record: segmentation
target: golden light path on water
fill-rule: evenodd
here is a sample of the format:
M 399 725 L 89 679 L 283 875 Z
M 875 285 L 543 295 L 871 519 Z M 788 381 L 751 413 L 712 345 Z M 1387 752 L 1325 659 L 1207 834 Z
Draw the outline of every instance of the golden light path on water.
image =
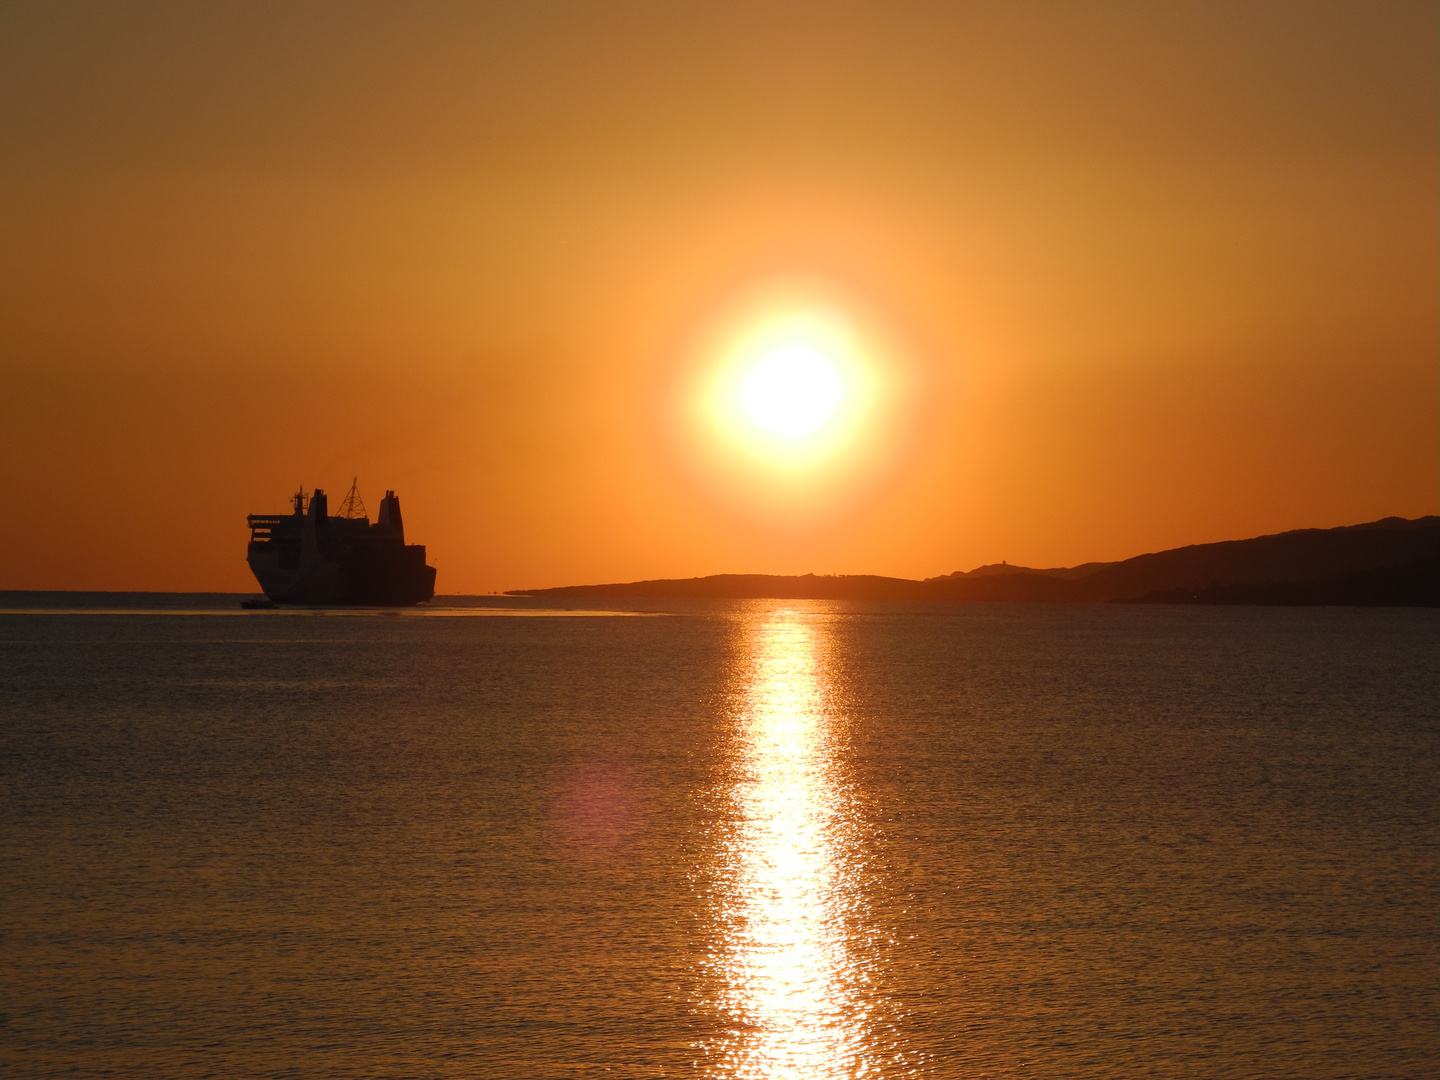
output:
M 847 809 L 850 799 L 840 774 L 825 625 L 808 614 L 783 611 L 759 615 L 744 624 L 729 792 L 731 830 L 724 843 L 720 915 L 723 925 L 723 953 L 718 959 L 722 1007 L 731 1033 L 712 1059 L 715 1076 L 742 1078 L 824 1078 L 874 1075 L 871 999 L 867 992 L 868 968 L 850 947 L 862 903 L 856 879 L 860 858 Z

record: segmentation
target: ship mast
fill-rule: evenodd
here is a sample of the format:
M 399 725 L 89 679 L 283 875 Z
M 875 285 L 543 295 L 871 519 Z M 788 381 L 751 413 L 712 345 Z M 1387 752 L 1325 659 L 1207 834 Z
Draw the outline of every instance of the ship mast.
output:
M 337 516 L 341 518 L 354 520 L 359 519 L 367 519 L 368 515 L 358 491 L 358 476 L 352 482 L 352 486 L 340 507 Z

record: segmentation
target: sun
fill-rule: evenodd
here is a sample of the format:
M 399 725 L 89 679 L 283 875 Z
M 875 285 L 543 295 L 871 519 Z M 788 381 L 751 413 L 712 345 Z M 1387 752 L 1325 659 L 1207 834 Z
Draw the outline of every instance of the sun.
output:
M 794 442 L 813 436 L 835 417 L 844 400 L 846 389 L 844 378 L 834 359 L 806 340 L 780 343 L 760 357 L 742 378 L 738 390 L 740 407 L 745 417 L 759 429 L 782 440 Z
M 916 356 L 882 313 L 857 292 L 810 274 L 788 274 L 755 281 L 715 307 L 676 351 L 675 362 L 656 401 L 673 460 L 697 482 L 696 489 L 745 520 L 782 530 L 807 529 L 855 507 L 892 475 L 921 432 L 921 367 Z
M 726 446 L 758 466 L 783 472 L 809 471 L 836 457 L 861 432 L 872 403 L 874 372 L 849 318 L 831 306 L 809 305 L 765 313 L 764 317 L 741 323 L 715 353 L 716 360 L 701 396 L 708 429 Z

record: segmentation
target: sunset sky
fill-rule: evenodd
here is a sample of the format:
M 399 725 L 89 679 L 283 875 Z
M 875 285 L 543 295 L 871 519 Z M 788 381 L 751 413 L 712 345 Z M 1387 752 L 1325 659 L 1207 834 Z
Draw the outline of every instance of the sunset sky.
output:
M 410 540 L 428 545 L 441 594 L 729 572 L 935 575 L 999 560 L 1048 567 L 1289 529 L 1436 513 L 1440 505 L 1440 376 L 1437 365 L 1440 18 L 1431 0 L 1413 3 L 666 3 L 6 4 L 0 14 L 0 465 L 6 511 L 0 542 L 0 588 L 256 591 L 244 559 L 247 512 L 280 512 L 297 486 L 326 488 L 335 507 L 354 475 L 373 514 L 387 487 L 401 495 Z M 763 377 L 807 368 L 818 355 L 827 411 L 766 427 Z

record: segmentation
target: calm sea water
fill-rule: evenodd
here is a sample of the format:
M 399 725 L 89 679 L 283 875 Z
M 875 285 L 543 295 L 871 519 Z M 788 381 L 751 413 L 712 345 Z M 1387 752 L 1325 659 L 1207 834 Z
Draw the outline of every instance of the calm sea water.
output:
M 0 1065 L 18 1077 L 1295 1077 L 1425 1077 L 1440 1070 L 1440 752 L 1440 611 L 859 605 L 794 602 L 692 604 L 672 614 L 328 615 L 171 609 L 165 613 L 62 613 L 75 599 L 14 598 L 0 618 L 0 1012 Z

